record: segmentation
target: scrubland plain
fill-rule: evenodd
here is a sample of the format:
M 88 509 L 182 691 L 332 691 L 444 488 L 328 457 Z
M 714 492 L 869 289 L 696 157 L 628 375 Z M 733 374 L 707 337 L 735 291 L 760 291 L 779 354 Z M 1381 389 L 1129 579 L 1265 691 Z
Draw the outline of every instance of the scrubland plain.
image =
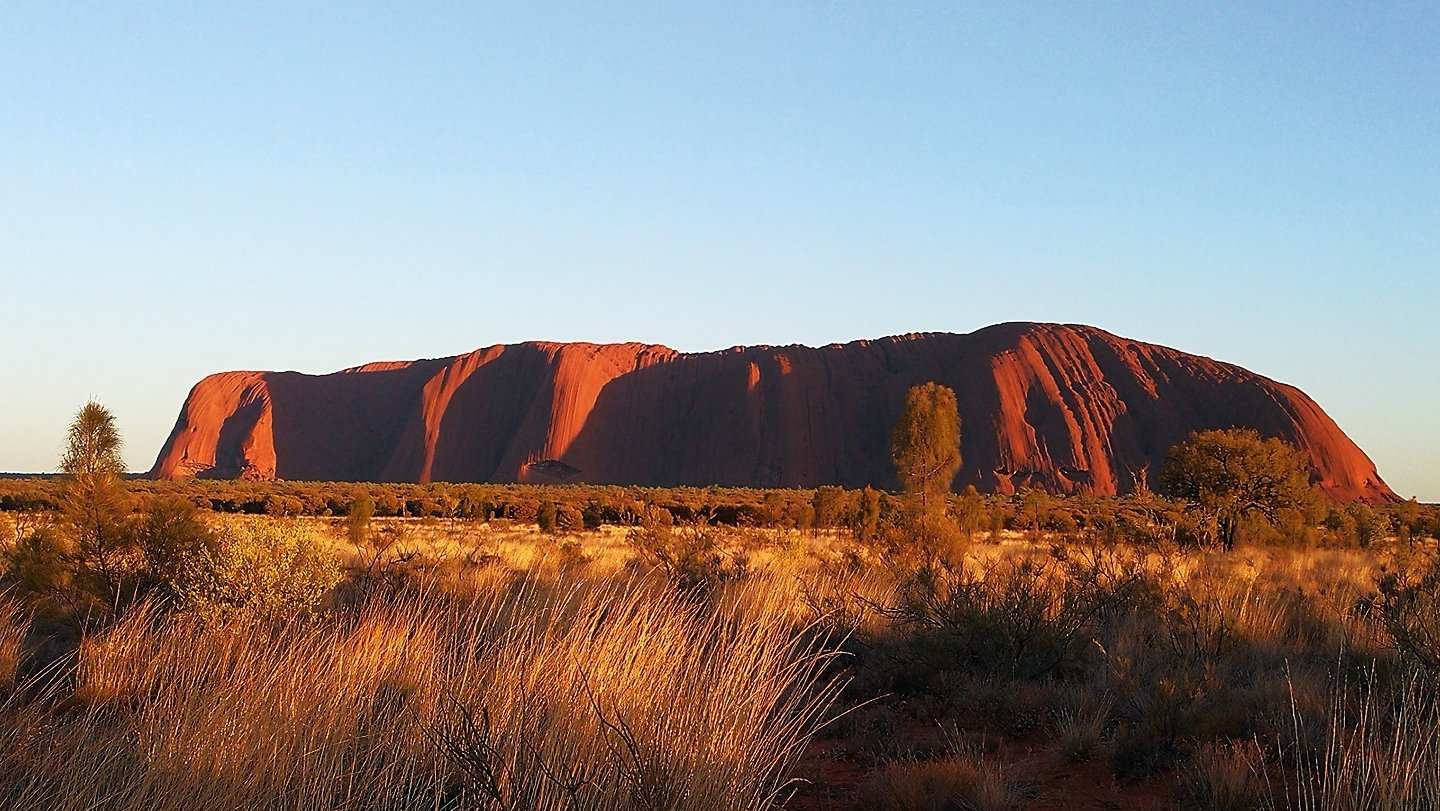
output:
M 979 532 L 924 560 L 849 531 L 747 528 L 646 517 L 634 526 L 544 533 L 511 521 L 198 515 L 216 541 L 201 575 L 183 561 L 171 584 L 77 611 L 76 583 L 39 579 L 29 543 L 43 515 L 3 514 L 8 590 L 0 616 L 0 803 L 9 808 L 880 808 L 1418 808 L 1440 803 L 1433 657 L 1440 621 L 1431 538 L 1385 536 L 1364 548 L 1241 544 L 1233 552 L 1036 529 Z

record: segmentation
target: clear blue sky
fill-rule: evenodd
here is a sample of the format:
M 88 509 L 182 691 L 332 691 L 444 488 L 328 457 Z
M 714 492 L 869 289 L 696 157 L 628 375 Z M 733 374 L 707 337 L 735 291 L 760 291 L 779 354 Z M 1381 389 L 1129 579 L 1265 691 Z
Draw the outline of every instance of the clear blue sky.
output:
M 52 470 L 69 416 L 91 395 L 117 412 L 132 468 L 148 469 L 189 387 L 205 373 L 235 367 L 323 372 L 373 359 L 441 356 L 518 339 L 648 340 L 694 351 L 747 343 L 817 343 L 919 330 L 963 331 L 1017 318 L 1079 322 L 1239 363 L 1308 390 L 1378 462 L 1381 472 L 1402 494 L 1440 500 L 1440 8 L 1433 3 L 1157 4 L 859 5 L 828 3 L 482 8 L 347 4 L 77 4 L 52 1 L 5 3 L 0 22 L 0 470 Z

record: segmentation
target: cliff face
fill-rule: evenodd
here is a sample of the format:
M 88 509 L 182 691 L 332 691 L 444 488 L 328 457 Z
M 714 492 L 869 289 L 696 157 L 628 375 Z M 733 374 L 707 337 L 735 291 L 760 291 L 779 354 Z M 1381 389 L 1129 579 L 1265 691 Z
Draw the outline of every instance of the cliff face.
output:
M 887 434 L 910 386 L 933 379 L 956 390 L 961 417 L 964 466 L 955 484 L 1005 492 L 1027 485 L 1065 492 L 1124 493 L 1141 481 L 1153 482 L 1168 448 L 1196 429 L 1243 426 L 1295 443 L 1309 453 L 1319 484 L 1336 498 L 1382 500 L 1395 497 L 1364 454 L 1305 393 L 1235 366 L 1081 326 L 1014 323 L 963 334 L 918 334 L 820 347 L 742 347 L 695 355 L 643 344 L 531 343 L 495 346 L 452 358 L 368 365 L 318 377 L 291 372 L 226 372 L 207 377 L 192 389 L 151 473 L 164 479 L 188 476 L 400 481 L 569 481 L 663 485 L 812 486 L 822 484 L 894 486 Z

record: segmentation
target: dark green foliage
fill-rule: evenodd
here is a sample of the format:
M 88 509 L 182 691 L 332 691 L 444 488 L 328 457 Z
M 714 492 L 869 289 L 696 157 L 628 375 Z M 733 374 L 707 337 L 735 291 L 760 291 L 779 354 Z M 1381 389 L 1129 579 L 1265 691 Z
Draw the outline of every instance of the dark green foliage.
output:
M 903 586 L 898 604 L 888 613 L 910 632 L 907 654 L 921 667 L 939 672 L 952 670 L 999 674 L 1011 678 L 1032 679 L 1073 668 L 1099 623 L 1108 616 L 1131 608 L 1144 597 L 1146 574 L 1137 562 L 1100 550 L 1068 552 L 1057 547 L 1048 558 L 1000 559 L 982 566 L 965 561 L 950 566 L 920 568 Z
M 954 391 L 944 386 L 932 382 L 910 388 L 904 408 L 891 433 L 891 451 L 898 478 L 905 492 L 916 497 L 923 507 L 949 491 L 953 480 L 961 465 L 960 442 L 960 421 Z
M 582 523 L 585 530 L 590 531 L 599 530 L 605 521 L 605 511 L 596 500 L 591 500 L 586 502 L 584 509 L 581 512 Z
M 1286 508 L 1301 507 L 1313 498 L 1309 485 L 1309 460 L 1300 450 L 1278 439 L 1262 439 L 1253 429 L 1234 429 L 1197 432 L 1184 442 L 1172 448 L 1160 476 L 1162 488 L 1168 495 L 1189 501 L 1205 521 L 1210 533 L 1227 549 L 1233 548 L 1243 519 L 1258 515 L 1273 525 L 1278 522 L 1280 511 Z
M 186 561 L 201 552 L 213 547 L 215 537 L 201 519 L 198 509 L 187 500 L 171 495 L 153 499 L 145 511 L 135 518 L 134 534 L 136 542 L 144 557 L 145 567 L 142 587 L 161 587 L 169 589 L 178 581 Z
M 539 504 L 536 514 L 536 524 L 540 531 L 547 534 L 555 534 L 558 530 L 558 517 L 556 505 L 554 501 L 547 499 Z
M 134 511 L 159 496 L 176 496 L 212 512 L 265 514 L 271 505 L 290 514 L 347 517 L 351 503 L 363 493 L 371 499 L 374 517 L 408 516 L 412 505 L 420 515 L 478 520 L 497 518 L 534 523 L 540 502 L 547 499 L 599 517 L 601 523 L 634 526 L 648 503 L 687 520 L 704 513 L 714 524 L 788 528 L 803 527 L 809 514 L 822 526 L 828 507 L 815 514 L 817 490 L 726 488 L 657 488 L 632 486 L 410 483 L 362 484 L 335 482 L 207 480 L 158 481 L 124 476 L 117 482 L 131 496 L 123 506 Z M 1213 541 L 1213 524 L 1206 525 L 1205 515 L 1181 502 L 1141 493 L 1124 497 L 1052 496 L 1039 525 L 1047 532 L 1081 534 L 1143 544 L 1183 542 L 1204 534 Z M 1277 511 L 1277 534 L 1253 536 L 1251 540 L 1296 544 L 1295 517 L 1311 524 L 1313 542 L 1355 544 L 1381 539 L 1407 524 L 1415 541 L 1433 536 L 1440 524 L 1440 510 L 1435 505 L 1402 503 L 1394 505 L 1336 505 L 1316 511 L 1307 504 L 1293 512 Z M 973 510 L 982 516 L 972 535 L 986 536 L 999 529 L 1031 530 L 1034 522 L 1022 515 L 1022 497 L 973 493 L 967 492 L 951 498 L 946 510 L 962 535 L 972 534 Z M 69 479 L 58 476 L 0 477 L 0 511 L 32 513 L 60 512 Z M 894 498 L 873 488 L 841 491 L 821 497 L 822 505 L 844 501 L 843 514 L 836 525 L 854 527 L 861 539 L 871 539 L 880 526 L 880 504 Z
M 878 491 L 868 486 L 859 493 L 859 514 L 855 529 L 856 536 L 859 540 L 867 542 L 872 541 L 878 533 L 881 516 L 882 494 Z
M 134 549 L 134 540 L 127 523 L 129 497 L 122 483 L 123 463 L 120 457 L 121 442 L 111 412 L 93 401 L 86 404 L 77 414 L 69 429 L 66 449 L 60 463 L 61 470 L 68 475 L 61 504 L 65 524 L 71 543 L 68 558 L 73 565 L 75 581 L 106 605 L 118 605 L 126 573 L 126 559 Z
M 368 542 L 371 521 L 375 511 L 374 501 L 368 493 L 361 492 L 351 502 L 346 513 L 346 523 L 347 537 L 352 544 L 362 546 Z
M 66 559 L 67 547 L 65 540 L 59 529 L 51 523 L 35 529 L 22 537 L 4 553 L 10 578 L 21 591 L 33 595 L 54 595 L 61 594 L 70 587 L 71 569 Z
M 814 527 L 831 528 L 849 526 L 853 521 L 854 512 L 849 495 L 843 488 L 831 486 L 822 486 L 815 490 L 811 503 L 814 519 Z
M 563 502 L 555 505 L 555 528 L 558 533 L 571 533 L 578 532 L 584 528 L 584 520 L 582 511 L 574 506 Z
M 693 522 L 675 526 L 664 511 L 651 511 L 639 526 L 629 531 L 627 541 L 645 562 L 663 573 L 679 590 L 703 596 L 723 582 L 741 579 L 747 574 L 749 561 L 745 551 L 732 547 L 724 531 L 701 518 Z
M 973 485 L 968 485 L 956 503 L 955 514 L 957 524 L 967 540 L 972 540 L 984 527 L 986 522 L 985 505 L 984 498 Z
M 1431 557 L 1395 571 L 1384 574 L 1378 583 L 1380 616 L 1385 629 L 1397 650 L 1433 674 L 1440 675 L 1440 562 Z

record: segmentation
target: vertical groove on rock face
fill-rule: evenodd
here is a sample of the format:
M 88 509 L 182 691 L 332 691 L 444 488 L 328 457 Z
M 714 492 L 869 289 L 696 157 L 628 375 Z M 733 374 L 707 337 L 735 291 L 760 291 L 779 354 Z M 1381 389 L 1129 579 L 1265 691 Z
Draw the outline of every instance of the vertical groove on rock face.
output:
M 932 380 L 955 389 L 961 415 L 964 465 L 955 485 L 1006 491 L 1030 485 L 1065 492 L 1117 493 L 1154 480 L 1167 449 L 1194 430 L 1242 426 L 1291 441 L 1308 452 L 1319 484 L 1338 498 L 1394 498 L 1365 454 L 1303 392 L 1231 365 L 1082 326 L 1011 323 L 967 334 L 927 333 L 820 347 L 740 347 L 719 352 L 684 354 L 660 346 L 535 343 L 495 346 L 451 358 L 367 365 L 331 375 L 231 371 L 209 376 L 193 387 L 151 473 L 160 478 L 191 476 L 404 481 L 571 481 L 665 485 L 812 486 L 822 484 L 894 486 L 887 435 L 910 386 Z

